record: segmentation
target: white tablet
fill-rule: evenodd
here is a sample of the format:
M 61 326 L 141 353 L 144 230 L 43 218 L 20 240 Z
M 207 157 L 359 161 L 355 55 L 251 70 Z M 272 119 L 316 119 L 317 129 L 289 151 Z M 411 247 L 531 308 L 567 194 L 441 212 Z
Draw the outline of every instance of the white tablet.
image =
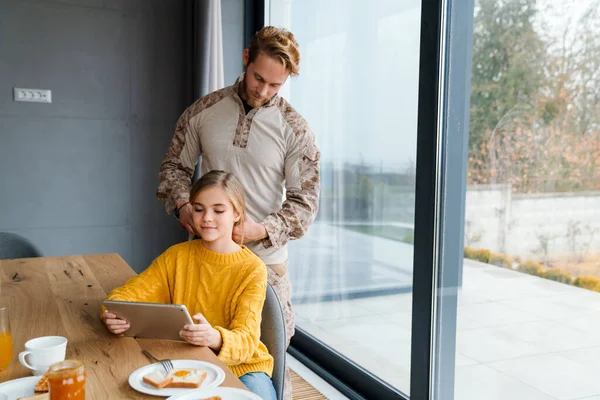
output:
M 185 305 L 177 304 L 168 304 L 104 300 L 103 303 L 107 310 L 117 315 L 118 318 L 128 320 L 131 327 L 123 334 L 130 337 L 175 340 L 182 341 L 179 333 L 185 324 L 194 324 L 192 319 Z

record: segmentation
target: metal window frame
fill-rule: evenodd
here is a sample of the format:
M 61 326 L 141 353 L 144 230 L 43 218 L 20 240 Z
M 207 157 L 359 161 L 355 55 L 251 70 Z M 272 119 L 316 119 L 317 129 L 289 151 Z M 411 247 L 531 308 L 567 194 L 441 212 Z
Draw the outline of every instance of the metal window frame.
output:
M 446 7 L 446 21 L 444 35 L 447 39 L 444 49 L 443 73 L 445 77 L 443 104 L 441 111 L 443 115 L 440 159 L 440 200 L 438 204 L 440 215 L 439 267 L 437 271 L 437 293 L 434 299 L 436 312 L 432 316 L 435 328 L 434 334 L 432 367 L 433 375 L 430 382 L 430 399 L 449 400 L 454 399 L 456 337 L 457 331 L 458 293 L 462 285 L 462 271 L 464 255 L 464 230 L 469 131 L 473 24 L 474 0 L 448 0 Z
M 411 350 L 411 373 L 410 396 L 417 399 L 430 399 L 433 376 L 433 357 L 434 343 L 437 283 L 437 272 L 439 268 L 440 208 L 441 176 L 442 123 L 440 110 L 444 98 L 443 89 L 443 48 L 444 10 L 445 0 L 422 0 L 420 51 L 416 177 L 413 270 L 413 288 Z
M 267 12 L 266 8 L 267 4 L 265 0 L 244 0 L 244 19 L 245 23 L 244 30 L 244 48 L 248 48 L 250 40 L 255 33 L 265 26 L 265 16 Z

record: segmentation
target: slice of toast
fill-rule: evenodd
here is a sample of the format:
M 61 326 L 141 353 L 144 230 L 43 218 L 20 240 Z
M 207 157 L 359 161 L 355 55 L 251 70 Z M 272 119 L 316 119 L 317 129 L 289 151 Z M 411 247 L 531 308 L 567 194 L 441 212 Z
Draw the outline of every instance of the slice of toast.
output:
M 49 391 L 49 381 L 48 383 L 49 375 L 49 371 L 47 371 L 40 379 L 36 384 L 34 389 L 35 393 L 44 393 Z
M 165 387 L 174 388 L 199 388 L 207 377 L 207 372 L 203 370 L 190 368 L 188 369 L 180 368 L 182 369 L 175 369 L 170 372 L 168 376 L 172 378 L 172 381 Z
M 156 370 L 144 376 L 143 377 L 143 381 L 148 384 L 158 389 L 162 389 L 171 383 L 173 379 L 170 375 L 166 375 L 158 370 Z

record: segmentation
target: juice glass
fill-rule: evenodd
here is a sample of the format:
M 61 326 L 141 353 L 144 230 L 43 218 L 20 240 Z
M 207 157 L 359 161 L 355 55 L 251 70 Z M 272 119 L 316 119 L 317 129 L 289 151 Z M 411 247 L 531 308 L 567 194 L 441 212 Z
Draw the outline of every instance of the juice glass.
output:
M 8 315 L 8 311 L 6 307 L 0 305 L 0 373 L 2 373 L 8 366 L 11 363 L 13 354 L 12 343 L 12 339 Z
M 51 365 L 49 369 L 48 381 L 49 385 L 49 400 L 85 400 L 85 384 L 86 378 L 84 368 L 84 364 L 78 360 L 66 360 Z

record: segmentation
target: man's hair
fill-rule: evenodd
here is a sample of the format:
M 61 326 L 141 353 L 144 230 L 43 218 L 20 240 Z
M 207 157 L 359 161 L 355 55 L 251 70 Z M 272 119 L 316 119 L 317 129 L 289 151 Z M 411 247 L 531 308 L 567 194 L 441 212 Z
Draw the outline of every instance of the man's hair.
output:
M 252 63 L 261 53 L 279 60 L 292 76 L 297 76 L 299 73 L 300 55 L 299 46 L 292 33 L 284 28 L 278 28 L 271 26 L 265 26 L 250 39 L 248 64 Z

